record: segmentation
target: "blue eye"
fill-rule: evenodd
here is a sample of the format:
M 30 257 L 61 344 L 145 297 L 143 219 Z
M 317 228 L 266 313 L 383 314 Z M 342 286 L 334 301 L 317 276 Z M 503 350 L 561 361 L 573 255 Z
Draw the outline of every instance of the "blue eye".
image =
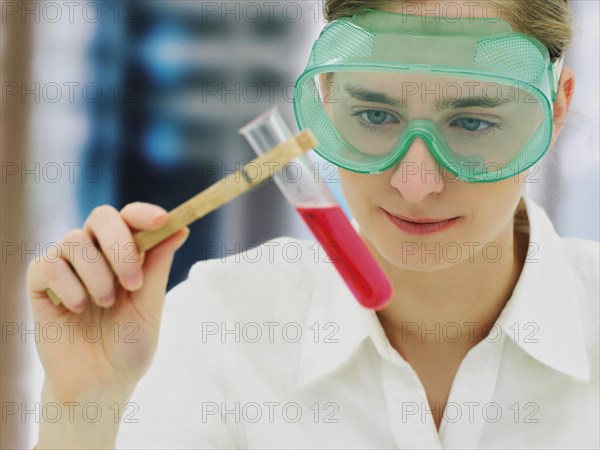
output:
M 359 111 L 351 115 L 355 116 L 359 116 L 361 120 L 363 125 L 369 127 L 375 127 L 380 125 L 384 125 L 388 123 L 394 123 L 399 122 L 393 115 L 382 110 L 369 109 L 368 110 Z
M 380 124 L 384 123 L 387 117 L 391 117 L 386 113 L 382 111 L 374 110 L 369 110 L 365 112 L 367 118 L 371 123 L 379 125 Z
M 455 120 L 451 125 L 458 123 L 460 127 L 461 127 L 467 131 L 472 132 L 478 132 L 487 130 L 496 126 L 494 123 L 486 121 L 480 119 L 470 118 L 463 118 Z

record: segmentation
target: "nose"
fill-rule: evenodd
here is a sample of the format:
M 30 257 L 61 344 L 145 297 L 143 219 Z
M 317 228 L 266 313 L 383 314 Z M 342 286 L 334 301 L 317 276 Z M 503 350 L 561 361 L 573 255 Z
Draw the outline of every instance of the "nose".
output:
M 412 141 L 408 150 L 402 159 L 392 170 L 391 185 L 399 191 L 404 199 L 412 203 L 418 203 L 431 194 L 442 192 L 444 188 L 444 181 L 439 165 L 433 156 L 424 140 L 416 136 Z

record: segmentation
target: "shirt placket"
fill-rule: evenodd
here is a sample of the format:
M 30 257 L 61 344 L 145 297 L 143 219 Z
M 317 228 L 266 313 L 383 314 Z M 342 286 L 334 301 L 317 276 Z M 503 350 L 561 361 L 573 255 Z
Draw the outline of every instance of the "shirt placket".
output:
M 425 390 L 416 373 L 410 364 L 402 358 L 398 352 L 391 346 L 380 323 L 375 314 L 365 316 L 373 344 L 381 358 L 381 380 L 385 397 L 388 419 L 395 445 L 399 448 L 409 448 L 442 449 L 435 424 L 430 416 L 424 413 L 428 406 Z
M 416 373 L 409 364 L 397 357 L 392 360 L 384 358 L 382 362 L 382 372 L 384 389 L 388 411 L 388 417 L 395 443 L 398 448 L 425 449 L 442 449 L 436 428 L 431 416 L 427 411 L 428 405 L 425 390 Z
M 480 342 L 469 351 L 461 363 L 453 381 L 444 416 L 440 428 L 439 437 L 443 449 L 454 449 L 477 448 L 487 419 L 484 412 L 490 405 L 501 410 L 507 406 L 493 403 L 494 392 L 498 377 L 506 338 L 503 334 L 498 341 L 493 341 L 484 340 Z

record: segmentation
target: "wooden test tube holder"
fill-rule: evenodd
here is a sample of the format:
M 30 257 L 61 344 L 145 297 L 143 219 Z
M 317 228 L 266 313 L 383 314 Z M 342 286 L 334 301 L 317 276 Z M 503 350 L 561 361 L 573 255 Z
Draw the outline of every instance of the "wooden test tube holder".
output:
M 317 142 L 313 134 L 309 129 L 305 129 L 297 135 L 276 146 L 268 152 L 254 159 L 235 172 L 228 175 L 178 206 L 169 212 L 167 223 L 157 230 L 146 230 L 135 233 L 133 237 L 140 252 L 144 252 L 152 248 L 186 226 L 215 210 L 240 195 L 268 181 L 287 164 L 316 146 Z M 62 303 L 60 297 L 48 287 L 46 292 L 51 301 L 56 305 Z M 253 176 L 249 176 L 249 171 Z

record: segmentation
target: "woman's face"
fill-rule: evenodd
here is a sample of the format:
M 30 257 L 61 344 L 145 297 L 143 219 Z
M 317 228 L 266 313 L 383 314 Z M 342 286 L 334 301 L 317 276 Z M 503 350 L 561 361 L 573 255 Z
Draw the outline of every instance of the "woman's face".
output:
M 512 217 L 523 191 L 524 182 L 527 172 L 495 183 L 470 183 L 458 181 L 442 169 L 437 168 L 426 144 L 416 137 L 403 160 L 396 166 L 380 174 L 359 174 L 340 169 L 339 177 L 344 195 L 355 218 L 360 225 L 360 233 L 392 265 L 410 270 L 433 271 L 464 261 L 485 249 L 487 259 L 496 260 L 498 246 L 506 248 L 504 244 L 512 237 Z M 398 228 L 389 217 L 388 213 L 407 217 L 445 219 L 458 217 L 454 225 L 448 229 L 425 235 L 416 235 Z
M 408 270 L 425 271 L 435 271 L 471 259 L 485 249 L 488 258 L 496 260 L 498 247 L 504 249 L 511 244 L 513 236 L 513 214 L 523 193 L 525 181 L 536 181 L 534 168 L 499 182 L 485 183 L 472 183 L 460 181 L 436 162 L 427 145 L 421 138 L 416 137 L 402 160 L 393 167 L 380 174 L 359 174 L 339 168 L 339 177 L 342 189 L 349 206 L 360 226 L 360 234 L 370 247 L 374 247 L 380 255 L 392 265 Z M 387 213 L 415 218 L 449 219 L 459 217 L 451 228 L 430 234 L 415 234 L 405 231 L 394 224 Z M 436 8 L 443 9 L 444 2 L 416 2 L 423 6 L 415 13 L 436 15 Z M 481 6 L 473 7 L 471 2 L 465 2 L 464 15 L 469 14 L 473 17 L 483 17 L 484 10 Z M 419 115 L 428 113 L 428 105 L 415 105 Z M 400 6 L 386 9 L 391 12 L 409 12 Z M 451 2 L 456 5 L 464 2 Z

